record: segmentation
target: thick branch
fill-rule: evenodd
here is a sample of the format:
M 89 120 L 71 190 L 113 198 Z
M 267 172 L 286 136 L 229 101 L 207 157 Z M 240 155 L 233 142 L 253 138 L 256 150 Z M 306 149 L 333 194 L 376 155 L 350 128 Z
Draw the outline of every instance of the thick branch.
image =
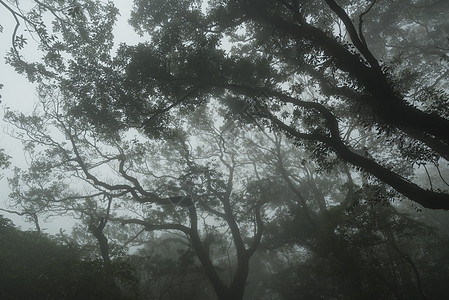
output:
M 145 230 L 148 231 L 169 230 L 177 230 L 182 232 L 188 235 L 190 235 L 192 232 L 191 228 L 189 228 L 183 225 L 179 224 L 152 224 L 140 219 L 124 219 L 116 218 L 115 221 L 120 221 L 122 225 L 132 224 L 136 224 L 144 226 Z
M 350 150 L 341 140 L 338 132 L 338 128 L 335 128 L 331 130 L 332 132 L 332 137 L 330 138 L 323 136 L 320 141 L 331 147 L 337 154 L 342 159 L 362 169 L 378 178 L 380 180 L 391 186 L 397 191 L 403 195 L 427 208 L 440 209 L 449 209 L 449 195 L 444 193 L 431 191 L 424 189 L 413 183 L 408 181 L 400 176 L 396 173 L 386 168 L 369 158 L 360 155 Z M 293 128 L 285 124 L 274 116 L 271 116 L 271 121 L 278 127 L 291 136 L 300 139 L 314 140 L 311 136 L 297 131 Z
M 308 40 L 323 51 L 327 55 L 332 58 L 338 68 L 344 72 L 348 73 L 354 78 L 358 80 L 366 89 L 367 93 L 373 96 L 365 105 L 369 105 L 389 124 L 402 128 L 406 127 L 414 130 L 418 132 L 425 132 L 432 135 L 445 144 L 449 144 L 449 121 L 434 114 L 428 114 L 407 104 L 393 88 L 382 71 L 376 68 L 371 68 L 365 65 L 360 59 L 358 55 L 352 53 L 342 45 L 335 39 L 319 29 L 306 23 L 299 25 L 289 22 L 278 16 L 271 15 L 257 7 L 249 6 L 246 12 L 253 19 L 272 26 L 281 32 L 299 40 Z M 333 0 L 328 2 L 332 4 Z
M 380 67 L 377 60 L 369 50 L 363 38 L 363 34 L 360 32 L 360 36 L 358 35 L 353 23 L 350 18 L 342 8 L 333 0 L 325 0 L 328 5 L 337 15 L 343 22 L 355 47 L 356 47 L 365 58 L 371 66 L 371 67 L 380 71 Z
M 338 87 L 333 84 L 330 79 L 326 77 L 322 71 L 319 71 L 310 66 L 303 66 L 302 68 L 312 76 L 318 79 L 322 92 L 328 96 L 343 97 L 344 99 L 360 101 L 362 106 L 365 106 L 376 101 L 374 97 L 371 95 L 364 93 L 357 92 L 345 86 L 343 87 Z M 411 137 L 422 142 L 442 157 L 449 161 L 449 144 L 431 136 L 429 134 L 411 129 L 407 127 L 402 126 L 398 128 Z

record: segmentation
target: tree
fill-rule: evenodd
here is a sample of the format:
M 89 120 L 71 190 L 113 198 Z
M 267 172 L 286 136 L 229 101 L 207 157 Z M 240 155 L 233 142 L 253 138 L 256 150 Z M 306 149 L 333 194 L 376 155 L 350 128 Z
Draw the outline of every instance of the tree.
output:
M 398 5 L 376 1 L 339 2 L 328 0 L 317 3 L 298 1 L 233 0 L 224 2 L 214 1 L 205 10 L 200 1 L 169 1 L 170 5 L 156 1 L 136 1 L 130 22 L 139 33 L 151 35 L 151 41 L 134 46 L 121 45 L 115 57 L 109 55 L 113 46 L 110 33 L 114 11 L 109 7 L 86 11 L 83 21 L 73 28 L 60 22 L 57 31 L 62 35 L 57 47 L 47 51 L 47 71 L 57 69 L 54 82 L 71 98 L 72 113 L 83 121 L 90 122 L 102 135 L 132 127 L 145 130 L 149 135 L 160 135 L 169 125 L 171 117 L 179 112 L 194 109 L 212 98 L 227 103 L 231 118 L 236 118 L 239 110 L 245 110 L 245 120 L 262 119 L 302 145 L 314 150 L 316 160 L 327 164 L 340 160 L 348 162 L 357 169 L 372 175 L 406 197 L 427 208 L 449 209 L 449 195 L 444 191 L 426 189 L 414 182 L 409 174 L 395 168 L 385 157 L 362 147 L 357 143 L 357 136 L 367 131 L 379 138 L 391 154 L 407 162 L 409 167 L 431 164 L 444 168 L 449 156 L 449 123 L 446 112 L 447 94 L 440 88 L 445 80 L 444 36 L 430 35 L 442 58 L 439 62 L 433 52 L 421 52 L 436 66 L 443 68 L 435 78 L 422 74 L 412 59 L 403 65 L 385 54 L 386 61 L 380 61 L 375 55 L 383 55 L 379 49 L 401 44 L 383 30 L 381 35 L 386 45 L 375 44 L 371 52 L 371 45 L 383 19 L 397 9 Z M 398 7 L 411 7 L 424 16 L 436 8 L 443 11 L 448 3 L 433 0 L 429 6 L 408 0 L 401 0 Z M 427 28 L 405 14 L 398 14 L 388 26 L 398 28 Z M 87 25 L 86 20 L 97 20 L 103 15 L 105 22 Z M 348 127 L 352 128 L 349 140 L 340 134 Z M 437 31 L 445 27 L 445 22 L 430 24 Z M 305 86 L 313 88 L 313 97 L 305 90 Z M 68 56 L 48 55 L 66 52 Z M 425 46 L 414 44 L 415 50 Z M 426 80 L 411 80 L 421 77 Z
M 441 10 L 448 5 L 442 1 L 432 1 L 428 7 L 410 0 L 392 2 L 370 1 L 286 1 L 250 0 L 212 1 L 207 6 L 201 1 L 136 1 L 130 22 L 138 32 L 152 37 L 139 45 L 114 45 L 112 30 L 117 11 L 111 5 L 89 6 L 70 25 L 55 19 L 55 40 L 44 49 L 45 63 L 39 69 L 11 55 L 9 63 L 39 83 L 39 94 L 43 101 L 43 115 L 28 116 L 10 113 L 8 119 L 25 134 L 21 136 L 34 159 L 28 174 L 40 184 L 27 188 L 20 182 L 18 192 L 47 210 L 57 207 L 89 216 L 85 221 L 100 243 L 110 234 L 107 223 L 138 227 L 137 234 L 162 230 L 181 233 L 195 252 L 217 295 L 223 299 L 243 298 L 251 258 L 259 247 L 264 229 L 273 213 L 277 217 L 268 233 L 284 233 L 271 246 L 289 247 L 296 262 L 300 253 L 309 254 L 311 270 L 327 260 L 334 264 L 327 269 L 335 274 L 326 283 L 328 294 L 342 293 L 351 296 L 371 296 L 363 289 L 366 284 L 381 286 L 384 294 L 395 295 L 412 287 L 424 296 L 420 270 L 397 242 L 405 232 L 387 227 L 421 229 L 416 222 L 396 222 L 403 215 L 367 213 L 353 224 L 345 211 L 365 202 L 388 205 L 389 201 L 406 197 L 427 208 L 449 209 L 448 185 L 443 171 L 449 159 L 447 97 L 445 89 L 447 61 L 443 47 L 417 55 L 419 49 L 445 44 L 445 37 L 433 35 L 422 44 L 406 45 L 382 28 L 384 18 L 396 13 L 388 25 L 403 33 L 407 30 L 444 32 L 443 14 L 430 26 L 422 21 L 437 8 Z M 421 184 L 413 178 L 418 167 L 425 169 L 429 179 L 439 178 L 440 186 Z M 422 15 L 414 19 L 408 13 L 397 14 L 398 7 L 411 7 Z M 368 265 L 373 261 L 395 266 L 387 270 L 374 270 Z M 96 214 L 102 195 L 113 199 Z M 349 266 L 360 272 L 361 276 L 342 272 Z M 338 289 L 331 288 L 341 275 L 345 280 Z M 359 238 L 357 232 L 372 233 L 371 239 Z M 48 128 L 54 126 L 62 135 L 56 138 Z M 373 280 L 371 274 L 377 274 L 385 280 Z M 334 241 L 338 247 L 330 248 L 328 241 Z M 74 177 L 81 186 L 74 189 Z M 234 247 L 220 249 L 227 242 Z M 397 49 L 408 46 L 403 54 Z M 426 68 L 419 62 L 423 56 Z M 370 245 L 371 240 L 383 245 Z M 348 281 L 353 289 L 346 290 Z M 316 175 L 327 171 L 330 175 Z
M 29 170 L 20 172 L 10 181 L 13 185 L 13 200 L 50 214 L 67 213 L 76 215 L 83 220 L 99 244 L 106 272 L 110 263 L 108 253 L 108 238 L 111 234 L 110 227 L 104 226 L 112 222 L 126 226 L 133 225 L 142 228 L 136 235 L 149 231 L 175 231 L 182 235 L 193 250 L 219 298 L 224 299 L 241 299 L 243 295 L 249 270 L 249 261 L 259 245 L 263 230 L 264 204 L 277 196 L 264 186 L 269 179 L 269 174 L 249 157 L 242 144 L 245 130 L 235 129 L 232 137 L 215 126 L 216 108 L 207 106 L 188 119 L 179 119 L 164 140 L 146 140 L 136 132 L 134 136 L 122 134 L 119 139 L 100 139 L 92 129 L 65 112 L 65 102 L 52 98 L 43 101 L 41 112 L 36 111 L 33 116 L 10 112 L 5 116 L 17 129 L 11 133 L 23 141 L 31 162 Z M 131 231 L 121 243 L 128 243 L 133 235 Z M 225 269 L 218 268 L 216 264 L 225 265 Z
M 146 241 L 145 247 L 127 258 L 128 262 L 135 266 L 138 280 L 137 289 L 135 286 L 127 289 L 130 293 L 135 293 L 138 295 L 137 299 L 209 299 L 214 298 L 215 294 L 202 269 L 195 260 L 195 253 L 184 240 L 175 234 L 163 234 L 159 237 Z
M 266 280 L 270 285 L 270 289 L 275 291 L 285 299 L 332 297 L 336 296 L 347 299 L 377 299 L 381 297 L 387 299 L 400 299 L 404 298 L 419 299 L 440 298 L 447 293 L 447 288 L 440 284 L 449 276 L 446 268 L 434 263 L 435 259 L 442 262 L 448 260 L 444 250 L 447 244 L 447 239 L 443 240 L 431 227 L 415 220 L 389 206 L 370 208 L 364 204 L 354 210 L 345 212 L 341 207 L 332 207 L 317 221 L 317 229 L 311 234 L 306 235 L 297 229 L 300 224 L 300 215 L 288 214 L 277 223 L 267 224 L 264 243 L 260 247 L 265 263 L 273 270 Z
M 268 274 L 260 279 L 265 290 L 263 295 L 278 294 L 284 299 L 341 297 L 350 299 L 405 298 L 425 299 L 442 297 L 448 290 L 432 279 L 434 274 L 439 278 L 445 278 L 449 275 L 446 270 L 430 262 L 436 257 L 443 262 L 448 258 L 444 251 L 447 241 L 431 227 L 415 220 L 422 214 L 407 215 L 404 211 L 404 203 L 395 203 L 393 207 L 385 198 L 387 191 L 384 186 L 367 178 L 353 178 L 344 165 L 335 166 L 330 173 L 321 173 L 317 176 L 317 165 L 303 160 L 309 155 L 290 146 L 288 140 L 283 140 L 280 133 L 263 134 L 264 139 L 256 139 L 247 145 L 255 161 L 260 161 L 273 172 L 272 176 L 284 180 L 267 182 L 264 186 L 278 195 L 277 201 L 270 201 L 273 215 L 272 221 L 265 225 L 264 238 L 256 256 L 262 257 L 258 272 Z M 424 260 L 426 256 L 435 257 L 428 261 Z

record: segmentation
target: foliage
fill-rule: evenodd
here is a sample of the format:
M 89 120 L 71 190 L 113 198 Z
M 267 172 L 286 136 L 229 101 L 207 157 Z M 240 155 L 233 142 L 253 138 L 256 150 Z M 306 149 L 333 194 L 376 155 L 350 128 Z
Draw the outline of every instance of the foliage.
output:
M 0 281 L 2 288 L 0 292 L 3 299 L 96 299 L 121 299 L 113 285 L 104 279 L 102 267 L 100 261 L 84 261 L 80 259 L 81 254 L 76 245 L 64 245 L 53 237 L 41 235 L 34 232 L 24 232 L 16 229 L 10 220 L 1 217 L 0 237 L 1 241 L 0 246 L 1 267 Z
M 152 243 L 127 258 L 128 263 L 134 265 L 136 274 L 138 281 L 137 285 L 129 289 L 129 293 L 133 292 L 137 295 L 137 299 L 209 299 L 214 296 L 212 288 L 208 283 L 204 273 L 201 268 L 195 261 L 195 253 L 192 249 L 176 245 L 183 242 L 175 237 L 166 236 L 151 241 Z
M 5 169 L 9 167 L 11 163 L 10 164 L 10 160 L 11 156 L 10 156 L 7 154 L 6 154 L 4 149 L 0 149 L 0 169 Z M 3 177 L 2 173 L 1 175 L 0 173 L 0 179 L 4 178 Z
M 449 194 L 445 172 L 449 158 L 449 126 L 446 89 L 448 69 L 444 35 L 447 23 L 443 14 L 436 13 L 447 8 L 445 1 L 354 1 L 244 0 L 216 1 L 135 1 L 129 24 L 143 37 L 137 45 L 114 44 L 113 27 L 118 12 L 110 2 L 82 1 L 66 10 L 69 21 L 45 6 L 55 17 L 51 29 L 42 23 L 33 30 L 41 32 L 43 59 L 39 64 L 21 58 L 20 51 L 27 46 L 25 38 L 14 32 L 13 51 L 7 56 L 8 63 L 37 83 L 41 103 L 32 116 L 8 111 L 5 117 L 16 129 L 11 133 L 22 141 L 30 159 L 29 170 L 16 170 L 10 181 L 12 203 L 35 215 L 70 214 L 83 221 L 76 238 L 92 246 L 95 236 L 106 271 L 112 253 L 123 251 L 128 246 L 153 239 L 157 231 L 176 233 L 188 246 L 182 256 L 167 258 L 153 251 L 131 258 L 134 263 L 148 266 L 137 270 L 137 276 L 148 276 L 152 279 L 139 287 L 152 287 L 151 295 L 180 297 L 177 287 L 168 293 L 165 286 L 183 285 L 199 264 L 219 299 L 237 299 L 266 293 L 267 297 L 318 297 L 355 298 L 440 296 L 445 289 L 429 280 L 432 271 L 445 279 L 448 272 L 424 260 L 429 249 L 421 243 L 428 236 L 438 250 L 444 246 L 436 234 L 428 227 L 395 210 L 404 208 L 395 200 L 411 199 L 417 212 L 424 208 L 449 209 Z M 248 277 L 270 283 L 270 273 L 279 276 L 269 285 L 247 288 Z M 416 170 L 423 167 L 430 184 L 417 180 Z M 436 250 L 432 261 L 447 258 Z M 255 256 L 260 259 L 260 265 L 249 263 Z M 420 237 L 416 243 L 408 243 L 412 236 Z M 201 295 L 193 286 L 192 295 Z
M 267 249 L 266 260 L 276 267 L 277 271 L 270 275 L 272 288 L 285 299 L 334 297 L 344 299 L 379 299 L 396 299 L 401 297 L 414 298 L 440 298 L 447 293 L 447 287 L 442 287 L 440 279 L 436 280 L 434 275 L 439 278 L 448 278 L 449 274 L 444 262 L 448 259 L 444 249 L 449 241 L 441 239 L 431 227 L 411 219 L 407 215 L 399 213 L 392 207 L 372 207 L 362 206 L 352 211 L 342 211 L 340 207 L 334 208 L 322 215 L 315 231 L 306 235 L 300 231 L 288 230 L 298 225 L 296 216 L 287 218 L 275 227 L 268 230 L 266 244 L 262 247 Z M 441 264 L 433 264 L 434 257 L 438 257 Z M 298 252 L 302 252 L 301 257 L 297 258 Z
M 0 168 L 4 169 L 8 167 L 9 167 L 10 163 L 9 160 L 11 157 L 5 153 L 4 149 L 0 149 Z
M 113 48 L 112 29 L 117 11 L 110 4 L 96 6 L 90 1 L 83 2 L 81 15 L 68 24 L 56 18 L 54 32 L 59 38 L 45 49 L 45 70 L 35 69 L 36 75 L 51 74 L 52 81 L 40 81 L 43 86 L 51 82 L 65 94 L 68 111 L 79 120 L 91 124 L 101 136 L 117 139 L 121 131 L 131 128 L 142 129 L 150 138 L 171 136 L 173 119 L 197 109 L 207 102 L 216 101 L 227 106 L 228 117 L 239 119 L 234 111 L 245 110 L 244 122 L 259 122 L 277 129 L 308 149 L 312 159 L 328 170 L 343 160 L 389 185 L 397 192 L 427 208 L 448 208 L 447 192 L 427 189 L 414 183 L 410 170 L 417 165 L 440 165 L 447 162 L 449 122 L 446 117 L 447 92 L 443 89 L 447 67 L 443 46 L 445 23 L 443 14 L 430 24 L 422 23 L 437 10 L 441 11 L 448 5 L 441 1 L 433 1 L 427 6 L 419 1 L 403 0 L 393 4 L 380 1 L 337 2 L 328 0 L 319 5 L 306 1 L 212 1 L 207 5 L 201 1 L 171 1 L 170 7 L 158 1 L 136 1 L 130 23 L 138 33 L 151 35 L 151 39 L 136 45 L 119 45 L 116 55 L 111 54 Z M 364 148 L 358 137 L 368 135 L 378 140 L 385 151 Z M 415 38 L 398 40 L 397 33 L 411 37 L 418 33 L 426 42 L 418 42 Z M 404 62 L 398 49 L 409 48 Z M 424 74 L 420 61 L 434 70 Z M 13 58 L 9 61 L 20 72 L 24 72 Z M 395 168 L 398 158 L 406 170 Z M 420 51 L 430 47 L 437 52 Z M 409 13 L 407 7 L 413 7 L 413 15 Z

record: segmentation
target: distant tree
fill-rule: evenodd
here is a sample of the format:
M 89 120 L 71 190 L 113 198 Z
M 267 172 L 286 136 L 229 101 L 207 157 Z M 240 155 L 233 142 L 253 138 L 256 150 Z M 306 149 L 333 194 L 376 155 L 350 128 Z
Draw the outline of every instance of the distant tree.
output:
M 345 165 L 336 165 L 330 173 L 320 172 L 317 165 L 303 159 L 309 155 L 289 146 L 290 141 L 282 138 L 280 133 L 263 134 L 264 139 L 255 139 L 247 144 L 254 160 L 259 161 L 273 172 L 272 177 L 280 180 L 266 182 L 264 187 L 276 195 L 269 204 L 274 215 L 269 223 L 265 224 L 264 240 L 256 255 L 260 262 L 255 266 L 260 286 L 256 291 L 262 295 L 277 295 L 284 299 L 307 299 L 339 297 L 347 299 L 410 298 L 439 298 L 448 292 L 442 284 L 449 275 L 445 267 L 433 263 L 434 258 L 443 262 L 449 259 L 444 250 L 448 241 L 433 228 L 416 219 L 422 216 L 414 211 L 406 209 L 413 217 L 403 212 L 408 206 L 401 202 L 393 202 L 394 207 L 386 199 L 387 190 L 384 185 L 365 177 L 353 177 Z M 370 138 L 366 138 L 365 144 L 369 145 Z M 439 280 L 432 280 L 434 274 Z
M 444 297 L 448 290 L 442 283 L 449 278 L 448 270 L 444 266 L 448 258 L 445 251 L 448 241 L 437 234 L 434 228 L 412 219 L 407 215 L 400 213 L 390 206 L 372 207 L 362 204 L 351 210 L 345 210 L 337 206 L 320 215 L 313 231 L 300 230 L 304 227 L 301 210 L 293 211 L 283 211 L 284 218 L 276 218 L 277 222 L 267 224 L 264 242 L 260 248 L 265 263 L 271 266 L 273 272 L 264 279 L 271 290 L 277 292 L 284 299 L 335 297 L 347 299 L 400 299 L 404 298 L 417 299 L 431 299 Z M 434 264 L 438 260 L 442 264 Z
M 209 299 L 214 298 L 215 294 L 211 286 L 200 265 L 198 265 L 195 259 L 195 252 L 189 246 L 184 239 L 180 238 L 176 235 L 162 234 L 160 237 L 147 240 L 145 247 L 134 254 L 127 257 L 127 261 L 134 266 L 138 280 L 137 287 L 126 288 L 131 292 L 135 292 L 138 299 Z

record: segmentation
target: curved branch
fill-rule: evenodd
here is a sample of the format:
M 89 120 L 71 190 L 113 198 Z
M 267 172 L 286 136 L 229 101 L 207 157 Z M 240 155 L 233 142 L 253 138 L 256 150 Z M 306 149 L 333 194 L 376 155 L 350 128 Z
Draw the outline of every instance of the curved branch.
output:
M 367 105 L 376 101 L 374 96 L 357 92 L 347 87 L 340 87 L 334 86 L 328 78 L 326 78 L 323 72 L 316 70 L 312 67 L 304 65 L 302 68 L 312 76 L 318 78 L 322 93 L 328 96 L 343 97 L 349 100 L 356 100 L 359 102 L 363 102 L 363 106 Z M 428 134 L 403 126 L 398 126 L 398 129 L 413 138 L 420 141 L 425 144 L 443 158 L 449 161 L 449 144 Z
M 379 71 L 381 69 L 376 58 L 374 56 L 369 50 L 364 40 L 362 32 L 358 34 L 354 25 L 350 18 L 343 9 L 343 8 L 338 5 L 334 0 L 324 0 L 328 5 L 337 15 L 343 22 L 355 47 L 356 47 L 365 58 L 371 67 Z M 370 9 L 374 5 L 375 1 L 372 2 Z M 360 18 L 363 16 L 361 14 Z M 366 14 L 367 12 L 363 13 Z
M 135 200 L 141 203 L 150 202 L 146 199 L 144 199 L 138 195 L 134 187 L 127 185 L 123 184 L 111 185 L 100 180 L 95 176 L 90 173 L 88 168 L 84 162 L 80 154 L 72 133 L 64 126 L 65 133 L 67 134 L 71 143 L 74 154 L 75 152 L 76 161 L 81 168 L 87 180 L 91 180 L 94 185 L 102 187 L 110 191 L 125 191 L 131 193 L 131 194 Z
M 279 120 L 275 116 L 271 115 L 270 120 L 279 128 L 291 136 L 300 139 L 315 140 L 320 141 L 329 146 L 335 151 L 340 158 L 366 171 L 392 187 L 397 191 L 411 200 L 427 208 L 440 209 L 449 210 L 449 195 L 444 193 L 431 191 L 424 189 L 413 183 L 408 181 L 396 173 L 388 169 L 369 158 L 363 156 L 350 150 L 350 148 L 344 144 L 339 135 L 338 128 L 330 128 L 332 133 L 332 137 L 320 136 L 320 139 L 315 139 L 313 135 L 301 133 Z
M 0 211 L 3 211 L 8 213 L 15 214 L 19 216 L 26 216 L 24 215 L 30 216 L 33 220 L 34 224 L 36 228 L 37 233 L 41 234 L 41 230 L 39 222 L 39 218 L 36 212 L 34 212 L 26 210 L 22 212 L 0 208 Z
M 161 199 L 157 194 L 146 191 L 141 185 L 138 179 L 126 173 L 124 169 L 125 156 L 124 157 L 124 153 L 116 158 L 120 161 L 119 164 L 119 172 L 125 179 L 129 181 L 134 185 L 134 189 L 135 189 L 142 195 L 146 197 L 145 203 L 146 202 L 157 202 L 161 200 Z M 154 200 L 150 200 L 151 197 Z
M 363 16 L 367 14 L 377 2 L 377 0 L 373 0 L 371 4 L 370 4 L 366 10 L 359 15 L 359 33 L 360 39 L 366 47 L 367 44 L 363 34 Z
M 190 236 L 192 232 L 191 228 L 189 228 L 183 225 L 179 224 L 152 224 L 140 219 L 125 219 L 115 218 L 112 220 L 121 222 L 122 225 L 133 224 L 135 224 L 144 226 L 145 230 L 148 231 L 169 230 L 177 230 L 182 232 Z
M 13 32 L 11 39 L 12 37 L 12 46 L 14 51 L 18 58 L 20 58 L 20 56 L 16 47 L 15 39 L 17 34 L 18 29 L 20 26 L 20 22 L 18 16 L 26 21 L 28 21 L 25 17 L 21 15 L 16 12 L 7 4 L 4 1 L 0 0 L 0 4 L 2 4 L 11 14 L 14 18 L 16 23 Z

